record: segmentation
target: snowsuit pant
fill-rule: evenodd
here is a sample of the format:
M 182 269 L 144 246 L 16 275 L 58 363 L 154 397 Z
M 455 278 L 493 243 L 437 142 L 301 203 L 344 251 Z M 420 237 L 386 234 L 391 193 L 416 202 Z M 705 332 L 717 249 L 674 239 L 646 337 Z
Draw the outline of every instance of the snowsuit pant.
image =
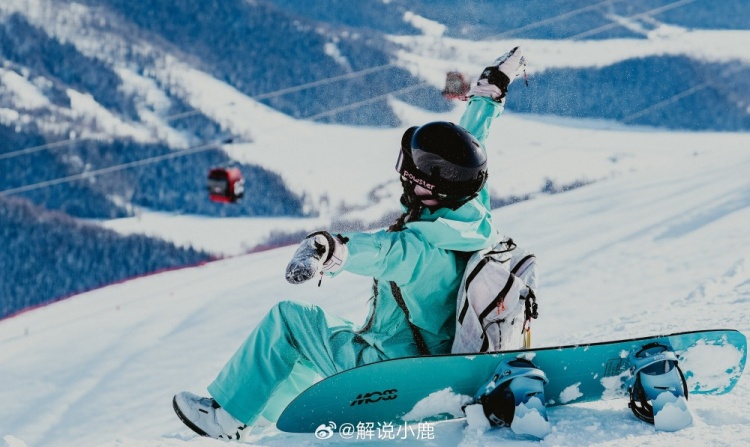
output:
M 351 322 L 326 313 L 320 307 L 287 301 L 278 304 L 269 312 L 227 363 L 214 381 L 208 387 L 209 393 L 222 407 L 238 420 L 251 425 L 261 416 L 272 422 L 276 421 L 285 407 L 301 392 L 320 379 L 344 370 L 385 359 L 385 355 L 376 348 L 365 342 L 355 331 Z

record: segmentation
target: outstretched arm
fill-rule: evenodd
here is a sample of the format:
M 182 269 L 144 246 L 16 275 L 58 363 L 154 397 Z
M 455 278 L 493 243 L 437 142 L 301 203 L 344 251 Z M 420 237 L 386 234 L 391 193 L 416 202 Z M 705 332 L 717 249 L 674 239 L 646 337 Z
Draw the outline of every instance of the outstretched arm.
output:
M 463 127 L 471 133 L 483 144 L 487 138 L 492 120 L 496 118 L 502 113 L 509 85 L 520 75 L 526 65 L 525 58 L 520 47 L 516 47 L 507 53 L 499 57 L 489 66 L 485 68 L 476 84 L 471 89 L 468 94 L 470 98 L 467 107 L 459 123 Z

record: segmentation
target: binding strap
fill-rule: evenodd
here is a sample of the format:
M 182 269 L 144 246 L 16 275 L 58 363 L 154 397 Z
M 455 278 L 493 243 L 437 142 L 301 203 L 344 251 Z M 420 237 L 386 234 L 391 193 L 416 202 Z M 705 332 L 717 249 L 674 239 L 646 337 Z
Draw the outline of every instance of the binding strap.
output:
M 682 392 L 685 399 L 688 399 L 689 391 L 685 376 L 679 365 L 676 354 L 668 346 L 655 342 L 646 345 L 638 352 L 630 357 L 634 357 L 642 362 L 637 368 L 635 364 L 631 368 L 631 373 L 635 379 L 633 384 L 628 387 L 630 399 L 628 406 L 632 411 L 636 417 L 650 424 L 655 424 L 655 417 L 653 407 L 649 401 L 655 396 L 649 396 L 644 389 L 641 380 L 641 371 L 658 364 L 666 364 L 671 367 L 664 371 L 664 375 L 672 371 L 673 368 L 677 370 L 682 387 Z M 655 351 L 645 356 L 640 355 L 650 350 Z M 669 390 L 673 395 L 674 390 Z M 667 387 L 663 389 L 667 392 Z
M 389 282 L 392 293 L 398 305 L 403 311 L 410 328 L 415 342 L 420 356 L 425 356 L 430 355 L 429 349 L 418 327 L 413 324 L 410 319 L 410 314 L 402 295 L 401 290 L 395 282 L 391 281 Z

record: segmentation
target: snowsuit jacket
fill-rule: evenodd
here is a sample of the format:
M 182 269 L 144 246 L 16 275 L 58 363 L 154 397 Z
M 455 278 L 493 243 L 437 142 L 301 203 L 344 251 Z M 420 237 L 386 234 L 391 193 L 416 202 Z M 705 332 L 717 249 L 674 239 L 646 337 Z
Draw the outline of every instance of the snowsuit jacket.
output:
M 394 292 L 401 295 L 410 315 L 410 320 L 422 336 L 431 354 L 449 353 L 455 330 L 455 312 L 457 293 L 468 258 L 465 254 L 493 246 L 496 233 L 492 223 L 489 192 L 486 184 L 477 197 L 455 210 L 444 208 L 436 211 L 424 210 L 418 221 L 409 222 L 400 232 L 345 233 L 349 255 L 341 270 L 374 278 L 373 297 L 369 316 L 363 326 L 357 327 L 351 322 L 327 313 L 320 307 L 288 301 L 280 302 L 269 312 L 227 363 L 208 389 L 213 398 L 234 417 L 246 423 L 259 425 L 261 420 L 275 421 L 288 403 L 302 391 L 319 379 L 353 367 L 386 359 L 418 355 L 419 350 L 405 313 L 397 304 Z M 503 105 L 484 97 L 473 97 L 459 123 L 484 145 L 492 120 L 501 114 Z
M 425 208 L 418 221 L 407 223 L 405 229 L 398 232 L 379 231 L 374 233 L 346 233 L 349 257 L 341 270 L 375 278 L 372 303 L 369 317 L 359 333 L 365 341 L 380 351 L 385 358 L 411 356 L 419 354 L 404 312 L 397 304 L 393 293 L 400 293 L 409 312 L 411 322 L 419 329 L 431 354 L 449 353 L 455 331 L 455 310 L 457 293 L 468 258 L 460 253 L 471 253 L 492 246 L 495 231 L 492 224 L 489 192 L 486 183 L 478 197 L 455 210 L 443 208 L 433 212 Z M 492 118 L 499 115 L 502 106 L 484 97 L 473 98 L 459 123 L 484 144 Z

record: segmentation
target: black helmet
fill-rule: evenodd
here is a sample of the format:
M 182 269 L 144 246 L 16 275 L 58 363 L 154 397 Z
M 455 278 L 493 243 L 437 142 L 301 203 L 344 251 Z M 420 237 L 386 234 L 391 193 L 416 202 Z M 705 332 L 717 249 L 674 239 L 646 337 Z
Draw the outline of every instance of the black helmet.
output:
M 487 179 L 487 160 L 486 153 L 477 139 L 462 127 L 449 122 L 437 121 L 418 127 L 409 128 L 402 137 L 401 150 L 396 168 L 406 186 L 410 185 L 412 190 L 416 184 L 430 191 L 433 198 L 443 206 L 458 207 L 472 198 L 481 190 Z M 405 190 L 407 194 L 412 191 Z

